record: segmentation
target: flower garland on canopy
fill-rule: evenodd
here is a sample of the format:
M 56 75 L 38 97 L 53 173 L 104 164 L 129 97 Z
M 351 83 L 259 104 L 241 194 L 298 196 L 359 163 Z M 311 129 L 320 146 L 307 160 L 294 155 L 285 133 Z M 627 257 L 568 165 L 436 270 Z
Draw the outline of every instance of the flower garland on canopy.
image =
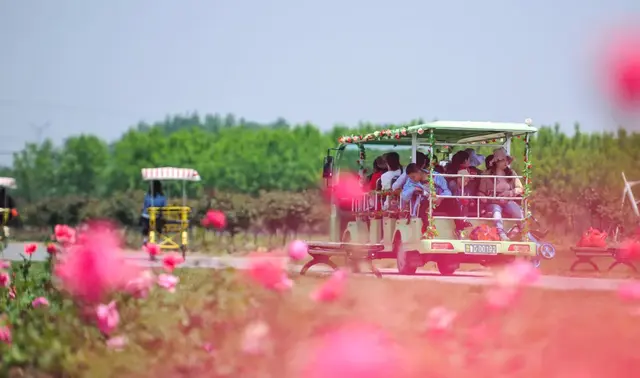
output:
M 430 197 L 434 200 L 430 200 L 431 208 L 428 212 L 428 224 L 425 235 L 427 239 L 432 239 L 438 236 L 438 233 L 435 224 L 433 215 L 433 211 L 436 206 L 436 202 L 434 196 L 437 192 L 436 193 L 435 183 L 433 177 L 433 173 L 435 166 L 435 161 L 434 157 L 436 145 L 434 131 L 434 129 L 429 129 L 430 160 L 430 165 L 429 170 L 430 174 L 429 179 L 429 187 Z
M 523 173 L 524 180 L 523 203 L 525 214 L 524 213 L 523 232 L 524 240 L 529 242 L 529 222 L 532 214 L 530 209 L 531 207 L 530 198 L 532 191 L 531 184 L 532 164 L 530 154 L 530 134 L 526 134 L 525 139 L 524 164 Z

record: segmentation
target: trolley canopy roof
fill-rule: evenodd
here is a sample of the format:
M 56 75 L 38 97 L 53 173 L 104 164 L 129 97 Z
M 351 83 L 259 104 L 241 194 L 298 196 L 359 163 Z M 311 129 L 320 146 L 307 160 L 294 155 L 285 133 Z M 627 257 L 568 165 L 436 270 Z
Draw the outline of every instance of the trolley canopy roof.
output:
M 417 134 L 419 142 L 423 143 L 429 140 L 429 130 L 433 129 L 436 143 L 472 143 L 503 138 L 509 135 L 514 136 L 537 132 L 537 128 L 531 126 L 531 119 L 521 123 L 482 122 L 466 121 L 437 121 L 416 125 L 397 128 L 383 129 L 369 133 L 346 135 L 339 138 L 338 142 L 343 145 L 352 143 L 378 144 L 411 145 L 412 134 Z
M 13 189 L 17 189 L 17 187 L 15 179 L 10 177 L 0 177 L 0 187 L 3 187 Z
M 142 168 L 142 176 L 143 180 L 147 181 L 154 180 L 168 180 L 191 181 L 199 181 L 201 180 L 200 176 L 196 170 L 188 168 L 162 167 L 158 168 Z

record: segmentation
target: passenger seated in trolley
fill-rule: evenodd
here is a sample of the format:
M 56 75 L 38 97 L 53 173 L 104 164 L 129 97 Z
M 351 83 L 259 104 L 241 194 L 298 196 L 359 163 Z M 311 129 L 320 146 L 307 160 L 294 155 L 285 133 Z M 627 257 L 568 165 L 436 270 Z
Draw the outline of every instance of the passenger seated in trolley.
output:
M 401 197 L 403 203 L 411 204 L 412 216 L 419 216 L 422 220 L 422 234 L 426 232 L 428 224 L 429 194 L 429 189 L 428 180 L 430 179 L 428 170 L 422 169 L 415 163 L 411 163 L 407 167 L 406 171 L 407 175 L 407 179 L 402 190 Z M 455 199 L 438 197 L 435 201 L 436 209 L 433 211 L 441 211 L 452 217 L 462 217 L 461 210 Z M 449 189 L 445 178 L 436 172 L 432 172 L 437 195 L 441 195 L 448 196 L 453 195 Z M 462 239 L 464 229 L 472 224 L 459 219 L 455 219 L 455 234 L 458 239 Z M 425 157 L 428 165 L 429 159 Z
M 167 201 L 164 195 L 162 185 L 160 181 L 154 180 L 151 185 L 147 193 L 144 198 L 143 205 L 141 213 L 140 221 L 140 225 L 142 228 L 142 232 L 144 239 L 143 244 L 146 245 L 148 241 L 149 229 L 149 218 L 148 207 L 167 207 Z M 159 221 L 156 225 L 160 226 Z
M 514 197 L 514 200 L 499 200 L 483 199 L 482 202 L 486 203 L 486 211 L 492 216 L 495 221 L 496 227 L 502 240 L 510 240 L 503 227 L 502 214 L 506 213 L 509 218 L 523 218 L 523 212 L 518 199 L 523 193 L 523 189 L 521 181 L 517 178 L 495 178 L 495 192 L 494 189 L 494 178 L 482 178 L 478 190 L 478 196 Z M 485 174 L 489 175 L 504 176 L 514 176 L 516 175 L 508 165 L 513 161 L 504 148 L 500 148 L 495 150 L 491 160 L 487 159 L 489 166 Z

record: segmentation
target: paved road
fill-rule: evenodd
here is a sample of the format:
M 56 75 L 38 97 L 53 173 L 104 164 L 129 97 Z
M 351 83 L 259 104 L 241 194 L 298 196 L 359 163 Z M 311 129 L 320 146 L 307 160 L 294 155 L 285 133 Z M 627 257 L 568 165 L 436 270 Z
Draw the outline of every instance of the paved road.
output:
M 621 283 L 626 281 L 621 279 L 589 278 L 544 275 L 534 286 L 548 289 L 561 290 L 616 290 Z M 474 285 L 491 283 L 490 273 L 486 272 L 471 273 L 467 272 L 461 272 L 449 277 L 439 275 L 439 273 L 424 271 L 412 276 L 401 275 L 394 269 L 381 269 L 384 279 L 415 280 L 429 280 L 443 282 Z M 247 259 L 239 257 L 215 257 L 193 254 L 187 256 L 186 260 L 180 267 L 187 268 L 197 268 L 220 269 L 231 267 L 238 269 L 246 268 Z M 127 258 L 142 266 L 161 266 L 160 262 L 150 262 L 146 254 L 139 251 L 126 251 Z M 12 243 L 4 252 L 4 260 L 20 260 L 25 246 L 21 243 Z M 40 247 L 31 259 L 42 262 L 46 257 L 46 251 Z M 322 273 L 330 273 L 329 269 L 322 266 L 316 266 L 309 272 Z M 300 266 L 291 266 L 291 271 L 299 271 Z

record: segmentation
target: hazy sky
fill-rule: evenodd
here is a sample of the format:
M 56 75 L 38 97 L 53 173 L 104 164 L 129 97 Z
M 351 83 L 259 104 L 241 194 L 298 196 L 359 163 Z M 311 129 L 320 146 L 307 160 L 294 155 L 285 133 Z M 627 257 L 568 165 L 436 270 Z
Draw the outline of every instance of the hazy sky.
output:
M 628 21 L 640 23 L 640 0 L 486 0 L 482 1 L 376 0 L 143 0 L 0 0 L 0 136 L 4 142 L 0 150 L 19 149 L 26 140 L 35 140 L 36 134 L 30 124 L 51 123 L 43 135 L 59 141 L 71 134 L 86 132 L 113 139 L 139 120 L 155 121 L 169 114 L 197 110 L 200 114 L 231 112 L 251 120 L 270 121 L 281 115 L 291 122 L 311 121 L 326 129 L 338 122 L 353 124 L 362 119 L 377 122 L 402 122 L 417 117 L 462 120 L 521 121 L 530 116 L 536 124 L 561 122 L 568 132 L 577 120 L 589 131 L 610 128 L 616 123 L 597 98 L 592 67 L 595 41 L 612 27 Z

